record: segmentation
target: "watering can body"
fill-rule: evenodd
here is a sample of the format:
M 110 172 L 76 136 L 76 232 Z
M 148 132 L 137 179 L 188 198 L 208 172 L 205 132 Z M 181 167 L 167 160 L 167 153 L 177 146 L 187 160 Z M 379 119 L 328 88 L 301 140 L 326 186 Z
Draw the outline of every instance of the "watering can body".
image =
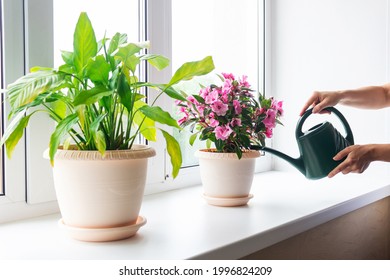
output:
M 304 113 L 297 123 L 296 132 L 296 138 L 300 154 L 300 158 L 293 158 L 279 151 L 263 146 L 253 146 L 253 148 L 269 152 L 287 161 L 297 168 L 307 179 L 320 179 L 327 176 L 333 169 L 344 160 L 336 161 L 332 158 L 339 152 L 348 146 L 354 144 L 353 134 L 349 125 L 345 118 L 338 110 L 333 107 L 329 107 L 324 110 L 333 112 L 341 121 L 346 132 L 346 136 L 341 135 L 330 122 L 326 121 L 316 125 L 304 132 L 302 132 L 302 126 L 305 121 L 312 113 L 312 109 L 310 109 Z

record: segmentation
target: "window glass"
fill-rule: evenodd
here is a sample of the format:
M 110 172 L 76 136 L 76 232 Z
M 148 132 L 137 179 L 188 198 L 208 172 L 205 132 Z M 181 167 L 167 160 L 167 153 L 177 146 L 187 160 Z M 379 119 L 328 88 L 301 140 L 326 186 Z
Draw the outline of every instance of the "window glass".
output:
M 238 77 L 246 74 L 253 89 L 259 89 L 259 78 L 262 74 L 258 70 L 263 68 L 259 66 L 259 28 L 258 23 L 259 13 L 258 0 L 172 0 L 172 66 L 174 71 L 184 62 L 198 60 L 210 55 L 214 58 L 215 73 L 198 79 L 200 84 L 219 83 L 220 79 L 215 75 L 222 72 L 231 73 Z M 184 131 L 175 133 L 181 145 L 183 154 L 183 167 L 197 165 L 197 160 L 193 155 L 196 149 L 205 145 L 205 143 L 197 141 L 192 149 L 188 142 L 189 132 Z M 199 89 L 192 83 L 187 83 L 182 86 L 195 92 Z
M 95 33 L 96 39 L 101 40 L 105 34 L 108 38 L 112 36 L 117 32 L 127 33 L 129 42 L 138 42 L 139 21 L 138 12 L 138 0 L 110 0 L 108 5 L 106 1 L 80 0 L 56 0 L 54 3 L 54 61 L 55 66 L 59 66 L 63 64 L 60 52 L 60 50 L 73 51 L 73 33 L 79 16 L 81 12 L 86 12 L 92 23 Z

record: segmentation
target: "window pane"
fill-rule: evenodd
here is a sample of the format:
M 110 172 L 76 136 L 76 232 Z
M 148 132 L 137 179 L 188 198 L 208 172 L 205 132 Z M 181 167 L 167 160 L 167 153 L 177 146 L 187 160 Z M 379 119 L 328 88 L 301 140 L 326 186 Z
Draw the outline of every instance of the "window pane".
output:
M 247 75 L 253 89 L 259 89 L 259 80 L 260 76 L 259 69 L 259 49 L 258 5 L 259 0 L 172 0 L 172 66 L 175 71 L 183 62 L 201 59 L 208 55 L 212 55 L 216 69 L 216 73 L 226 72 L 235 74 L 236 77 Z M 180 132 L 175 135 L 182 146 L 183 158 L 183 167 L 196 165 L 197 161 L 193 154 L 203 143 L 198 142 L 196 147 L 190 148 L 188 141 L 189 132 Z M 199 79 L 200 83 L 206 85 L 212 82 L 218 83 L 220 81 L 214 73 L 206 78 Z
M 2 48 L 3 28 L 2 24 L 0 24 L 0 88 L 2 89 L 4 88 L 3 79 L 3 52 Z M 3 148 L 0 148 L 0 196 L 4 195 L 4 191 L 3 176 L 4 178 L 3 172 L 4 174 L 3 165 L 4 167 L 3 158 Z M 4 105 L 3 99 L 3 95 L 1 92 L 1 96 L 0 101 L 1 102 L 0 109 L 0 140 L 3 133 L 3 103 Z M 2 17 L 2 5 L 0 5 L 0 23 L 2 23 L 3 22 Z M 1 1 L 0 4 L 2 4 Z
M 101 40 L 105 34 L 109 38 L 113 36 L 116 32 L 127 33 L 129 42 L 137 42 L 139 26 L 138 19 L 138 0 L 110 0 L 108 5 L 106 1 L 80 0 L 56 0 L 54 3 L 54 45 L 55 67 L 63 64 L 62 58 L 59 50 L 73 51 L 73 32 L 79 16 L 81 12 L 86 12 L 92 23 L 95 33 L 96 39 Z

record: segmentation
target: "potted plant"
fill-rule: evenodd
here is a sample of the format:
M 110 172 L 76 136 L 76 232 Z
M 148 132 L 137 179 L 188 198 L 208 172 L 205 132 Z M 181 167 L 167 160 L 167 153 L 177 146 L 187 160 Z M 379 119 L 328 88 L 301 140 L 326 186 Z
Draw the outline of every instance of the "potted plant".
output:
M 62 51 L 62 57 L 65 63 L 57 69 L 42 67 L 35 67 L 27 74 L 8 86 L 6 92 L 11 108 L 9 115 L 12 119 L 1 140 L 1 145 L 5 144 L 7 155 L 10 157 L 16 145 L 22 136 L 30 118 L 37 113 L 48 114 L 57 124 L 51 136 L 47 155 L 53 167 L 54 181 L 58 200 L 62 216 L 60 223 L 79 239 L 98 241 L 125 238 L 134 234 L 145 221 L 139 214 L 145 185 L 147 158 L 156 155 L 152 147 L 136 144 L 136 140 L 140 134 L 149 141 L 156 141 L 159 130 L 165 140 L 173 168 L 172 176 L 177 177 L 181 163 L 181 154 L 179 145 L 169 132 L 158 127 L 157 123 L 176 128 L 180 128 L 169 113 L 154 104 L 162 94 L 178 99 L 183 99 L 182 95 L 175 91 L 172 86 L 183 80 L 189 80 L 194 76 L 207 74 L 214 69 L 212 58 L 208 57 L 202 60 L 183 64 L 175 73 L 167 84 L 156 84 L 138 79 L 137 72 L 142 62 L 161 70 L 168 66 L 169 60 L 164 56 L 145 53 L 150 42 L 128 43 L 126 34 L 116 33 L 112 38 L 104 37 L 101 41 L 96 41 L 94 29 L 86 13 L 81 13 L 74 31 L 73 52 Z M 146 96 L 146 88 L 151 89 Z
M 222 85 L 210 85 L 201 89 L 199 94 L 187 96 L 185 101 L 176 101 L 179 107 L 179 111 L 182 117 L 177 122 L 183 127 L 189 126 L 193 133 L 189 140 L 191 145 L 198 139 L 207 141 L 207 149 L 197 151 L 196 155 L 199 159 L 201 177 L 204 189 L 204 197 L 210 204 L 224 206 L 236 206 L 246 204 L 251 197 L 250 190 L 253 178 L 256 158 L 260 156 L 260 152 L 250 149 L 251 145 L 265 145 L 265 139 L 272 137 L 274 127 L 278 124 L 283 113 L 282 101 L 278 101 L 273 98 L 266 98 L 263 94 L 255 97 L 246 76 L 236 79 L 233 74 L 221 73 Z M 211 148 L 213 142 L 215 147 Z

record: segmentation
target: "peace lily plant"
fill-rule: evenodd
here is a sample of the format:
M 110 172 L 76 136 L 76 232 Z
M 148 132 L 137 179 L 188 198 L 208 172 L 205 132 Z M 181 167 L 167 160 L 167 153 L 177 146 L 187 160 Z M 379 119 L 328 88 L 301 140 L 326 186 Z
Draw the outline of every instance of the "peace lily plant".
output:
M 31 117 L 37 113 L 47 113 L 57 124 L 50 138 L 49 154 L 52 165 L 57 150 L 61 144 L 67 150 L 72 142 L 80 150 L 98 150 L 103 156 L 106 150 L 118 150 L 131 149 L 139 134 L 151 141 L 157 141 L 157 130 L 161 131 L 166 143 L 173 168 L 173 177 L 177 176 L 182 160 L 179 144 L 167 131 L 157 127 L 156 123 L 176 128 L 180 128 L 174 118 L 167 112 L 155 105 L 156 101 L 163 93 L 175 99 L 186 100 L 172 86 L 184 80 L 190 80 L 195 76 L 207 74 L 214 69 L 212 58 L 207 57 L 200 61 L 184 63 L 175 73 L 167 84 L 155 84 L 148 81 L 141 81 L 136 74 L 140 65 L 145 62 L 160 71 L 169 65 L 169 61 L 165 56 L 146 53 L 150 42 L 128 43 L 126 34 L 116 33 L 112 38 L 104 37 L 101 41 L 96 41 L 94 29 L 86 13 L 81 13 L 74 32 L 73 52 L 62 51 L 63 64 L 57 69 L 42 67 L 33 67 L 30 72 L 9 85 L 6 91 L 11 108 L 8 116 L 12 119 L 1 140 L 1 145 L 5 144 L 9 158 L 23 135 Z M 146 88 L 155 89 L 146 95 Z

